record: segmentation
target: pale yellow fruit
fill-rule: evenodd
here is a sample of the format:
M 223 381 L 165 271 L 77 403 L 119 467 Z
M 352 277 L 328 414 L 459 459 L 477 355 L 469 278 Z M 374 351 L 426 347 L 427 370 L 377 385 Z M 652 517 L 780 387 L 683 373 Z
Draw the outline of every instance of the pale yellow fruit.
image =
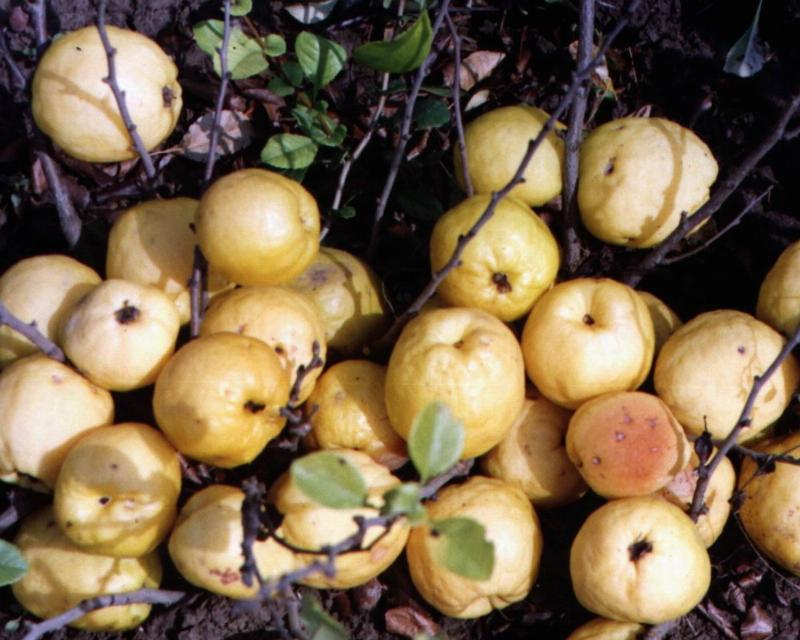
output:
M 57 525 L 51 509 L 47 507 L 26 518 L 13 543 L 19 547 L 29 566 L 27 573 L 11 587 L 15 597 L 24 608 L 40 618 L 50 618 L 69 610 L 83 600 L 103 595 L 128 592 L 143 588 L 157 588 L 161 580 L 161 565 L 157 552 L 136 558 L 117 558 L 89 552 L 74 546 Z M 136 627 L 148 617 L 152 604 L 130 604 L 102 608 L 85 615 L 69 625 L 92 631 L 119 631 Z
M 299 548 L 317 550 L 340 542 L 358 530 L 353 516 L 373 517 L 378 514 L 377 508 L 336 509 L 322 506 L 304 493 L 294 482 L 288 471 L 275 482 L 268 498 L 283 515 L 282 527 L 284 540 Z M 319 572 L 301 580 L 302 584 L 318 588 L 348 589 L 366 583 L 389 567 L 402 551 L 408 538 L 409 525 L 403 518 L 394 523 L 387 533 L 384 526 L 371 526 L 366 531 L 359 551 L 342 554 L 335 558 L 335 575 L 329 577 Z M 343 449 L 334 452 L 343 460 L 357 469 L 366 483 L 370 505 L 382 505 L 384 493 L 401 483 L 385 466 L 377 463 L 364 453 Z M 319 555 L 298 554 L 298 560 L 303 566 L 319 559 Z
M 558 244 L 547 226 L 538 215 L 521 202 L 511 198 L 505 198 L 497 203 L 493 215 L 462 253 L 460 264 L 448 274 L 438 288 L 438 293 L 449 305 L 480 308 L 505 321 L 513 321 L 528 312 L 539 297 L 554 283 L 558 270 L 560 261 Z M 478 195 L 461 202 L 438 219 L 431 236 L 430 245 L 431 268 L 435 272 L 441 270 L 451 258 L 460 238 L 470 230 L 490 204 L 490 196 Z
M 67 453 L 83 434 L 97 427 L 110 424 L 114 416 L 113 399 L 108 391 L 95 385 L 69 367 L 43 355 L 37 354 L 18 360 L 0 373 L 0 479 L 25 485 L 32 484 L 50 489 L 54 487 L 60 468 Z
M 278 356 L 292 384 L 296 381 L 299 365 L 308 366 L 313 357 L 313 346 L 315 342 L 319 345 L 319 354 L 324 363 L 326 355 L 325 327 L 313 302 L 304 294 L 287 287 L 273 286 L 243 287 L 227 293 L 216 300 L 207 311 L 200 329 L 200 335 L 205 336 L 220 332 L 232 332 L 258 339 L 271 347 Z M 298 402 L 303 402 L 309 395 L 322 371 L 321 366 L 309 370 L 303 379 L 299 391 Z
M 583 607 L 600 616 L 615 620 L 656 624 L 677 618 L 687 613 L 702 600 L 710 584 L 711 568 L 708 553 L 693 523 L 681 509 L 661 498 L 645 496 L 624 498 L 608 502 L 592 513 L 582 525 L 573 542 L 570 553 L 570 571 L 575 595 Z
M 221 467 L 234 467 L 252 461 L 284 426 L 286 420 L 279 411 L 287 404 L 289 393 L 289 380 L 278 358 L 270 347 L 257 339 L 232 333 L 220 333 L 194 339 L 182 347 L 169 361 L 156 381 L 153 398 L 153 410 L 158 425 L 176 449 L 189 457 Z
M 656 392 L 670 408 L 677 419 L 690 434 L 699 435 L 707 428 L 713 438 L 725 438 L 737 422 L 756 376 L 762 375 L 783 347 L 785 340 L 777 331 L 746 313 L 733 310 L 719 310 L 701 314 L 687 323 L 670 337 L 662 348 L 654 368 L 654 381 Z M 800 379 L 800 367 L 796 358 L 790 354 L 777 371 L 766 381 L 753 406 L 750 424 L 742 430 L 739 441 L 747 440 L 761 432 L 779 417 L 788 405 Z
M 322 246 L 317 256 L 308 268 L 290 283 L 291 287 L 304 293 L 313 300 L 324 324 L 328 346 L 343 353 L 353 353 L 377 337 L 387 324 L 387 307 L 384 301 L 379 278 L 368 265 L 351 254 L 341 250 Z
M 222 485 L 211 485 L 194 494 L 184 506 L 179 514 L 168 543 L 169 554 L 179 573 L 193 585 L 223 596 L 236 599 L 254 598 L 258 592 L 258 583 L 254 577 L 249 586 L 244 584 L 241 571 L 244 560 L 242 553 L 243 532 L 242 519 L 242 505 L 245 494 L 237 487 Z M 298 568 L 294 554 L 271 538 L 262 541 L 256 540 L 251 548 L 260 574 L 268 580 Z M 282 535 L 282 529 L 278 527 L 277 533 Z
M 654 352 L 657 354 L 670 335 L 680 328 L 683 324 L 679 317 L 668 305 L 651 293 L 643 291 L 638 291 L 638 293 L 643 299 L 647 307 L 653 322 L 655 339 Z
M 732 464 L 727 457 L 723 457 L 710 479 L 704 495 L 705 511 L 700 514 L 695 524 L 706 547 L 711 546 L 721 534 L 728 519 L 731 509 L 730 503 L 736 483 L 736 475 Z M 699 461 L 697 454 L 693 453 L 689 464 L 684 470 L 677 474 L 669 484 L 657 493 L 688 513 L 690 509 L 698 479 L 697 472 Z
M 374 460 L 390 469 L 395 469 L 403 465 L 408 459 L 404 440 L 398 436 L 390 424 L 385 405 L 385 389 L 386 367 L 364 360 L 346 360 L 331 367 L 320 377 L 306 404 L 314 409 L 310 419 L 312 427 L 309 439 L 314 448 L 333 449 L 352 449 L 364 452 Z
M 593 492 L 607 498 L 647 495 L 664 487 L 689 464 L 692 449 L 683 430 L 666 405 L 657 396 L 641 392 L 623 392 L 604 394 L 586 401 L 576 411 L 570 420 L 566 438 L 566 452 Z
M 32 111 L 38 127 L 69 155 L 90 162 L 117 162 L 137 157 L 132 141 L 120 115 L 117 103 L 108 84 L 102 80 L 108 76 L 107 58 L 96 26 L 88 26 L 54 40 L 39 62 L 32 81 Z M 145 147 L 150 150 L 167 138 L 176 125 L 182 106 L 181 87 L 177 80 L 177 66 L 155 42 L 139 33 L 107 25 L 108 38 L 116 53 L 114 58 L 118 85 L 125 94 L 127 108 Z
M 417 317 L 406 325 L 392 351 L 388 365 L 386 381 L 386 405 L 390 423 L 404 439 L 408 438 L 415 419 L 428 404 L 435 401 L 443 402 L 464 426 L 465 438 L 462 459 L 482 455 L 503 439 L 522 409 L 525 396 L 524 368 L 521 350 L 514 334 L 495 316 L 477 309 L 448 308 L 430 311 Z
M 636 389 L 646 379 L 651 367 L 654 350 L 654 329 L 647 307 L 635 290 L 617 281 L 600 278 L 579 278 L 558 284 L 542 296 L 534 307 L 525 324 L 521 341 L 527 373 L 539 391 L 556 404 L 574 409 L 585 401 L 606 392 Z
M 415 586 L 425 600 L 445 615 L 458 618 L 475 618 L 524 599 L 532 588 L 538 573 L 543 543 L 538 518 L 530 502 L 522 491 L 497 479 L 474 476 L 461 485 L 451 485 L 439 492 L 437 499 L 425 504 L 431 521 L 453 518 L 471 518 L 484 527 L 486 539 L 494 544 L 494 563 L 492 572 L 487 580 L 474 580 L 460 576 L 443 566 L 438 558 L 437 548 L 440 543 L 428 524 L 415 528 L 410 535 L 406 552 L 410 573 Z
M 574 464 L 568 459 L 564 440 L 571 414 L 568 410 L 556 405 L 537 393 L 533 392 L 526 399 L 522 410 L 503 440 L 481 458 L 481 467 L 487 475 L 498 478 L 521 489 L 537 508 L 560 506 L 575 501 L 585 493 L 587 486 Z
M 690 130 L 664 118 L 639 118 L 629 117 L 608 122 L 598 127 L 588 135 L 581 145 L 578 191 L 578 205 L 584 225 L 596 237 L 608 243 L 637 248 L 647 248 L 659 243 L 678 226 L 683 211 L 691 215 L 709 198 L 709 190 L 718 175 L 718 166 L 708 146 Z
M 225 278 L 242 285 L 267 285 L 287 283 L 306 269 L 318 254 L 320 225 L 318 207 L 312 195 L 298 182 L 264 169 L 251 168 L 233 172 L 215 181 L 202 197 L 196 214 L 196 230 L 199 244 L 210 265 L 218 269 Z
M 774 472 L 756 476 L 759 464 L 745 456 L 740 473 L 738 487 L 744 494 L 744 501 L 739 511 L 740 520 L 750 540 L 765 555 L 795 575 L 800 575 L 800 540 L 797 533 L 800 522 L 800 467 L 791 464 L 776 462 Z M 755 447 L 761 452 L 771 454 L 783 454 L 800 459 L 800 433 L 796 432 L 787 436 L 770 440 Z
M 180 325 L 178 311 L 170 298 L 158 288 L 121 280 L 112 279 L 103 282 L 86 295 L 74 306 L 61 325 L 60 335 L 66 355 L 84 375 L 97 384 L 110 390 L 125 391 L 143 387 L 153 383 L 162 367 L 173 353 Z
M 80 298 L 101 282 L 101 278 L 94 270 L 67 256 L 61 255 L 42 255 L 21 260 L 6 271 L 0 278 L 0 302 L 19 319 L 26 323 L 35 323 L 38 331 L 53 342 L 58 342 L 58 328 L 63 318 Z M 0 369 L 16 359 L 35 353 L 38 349 L 29 340 L 4 324 L 0 329 Z
M 191 316 L 189 282 L 193 269 L 196 238 L 193 227 L 198 201 L 190 198 L 176 198 L 143 202 L 125 211 L 114 223 L 109 234 L 106 258 L 106 276 L 111 279 L 122 279 L 159 288 L 172 299 L 177 308 L 182 324 L 189 322 Z M 229 283 L 212 268 L 208 272 L 207 292 L 211 296 L 228 287 Z
M 528 147 L 529 142 L 538 136 L 549 116 L 543 110 L 525 104 L 498 108 L 481 115 L 464 128 L 468 170 L 475 194 L 490 194 L 501 189 L 512 179 Z M 562 170 L 564 159 L 564 143 L 552 130 L 544 139 L 529 163 L 523 175 L 524 181 L 513 188 L 510 195 L 532 206 L 543 204 L 561 193 L 562 185 Z M 463 174 L 459 149 L 454 145 L 455 175 L 461 184 Z
M 800 316 L 800 240 L 786 247 L 763 280 L 759 292 L 756 313 L 756 317 L 786 335 L 790 335 L 796 330 Z
M 603 618 L 595 618 L 576 629 L 568 636 L 567 640 L 637 640 L 645 629 L 644 625 L 633 622 L 626 622 L 611 620 Z
M 176 451 L 158 430 L 141 423 L 123 423 L 96 429 L 82 437 L 65 458 L 54 490 L 54 515 L 63 532 L 74 544 L 90 552 L 119 557 L 138 557 L 152 552 L 167 535 L 175 519 L 181 484 L 181 467 Z

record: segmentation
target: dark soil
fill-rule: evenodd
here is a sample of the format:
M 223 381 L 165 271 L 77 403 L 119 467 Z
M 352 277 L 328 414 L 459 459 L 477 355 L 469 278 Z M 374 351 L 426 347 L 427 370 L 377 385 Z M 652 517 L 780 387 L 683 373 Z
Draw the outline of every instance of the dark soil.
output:
M 712 148 L 724 175 L 764 136 L 800 78 L 800 1 L 764 2 L 759 34 L 769 46 L 770 59 L 760 72 L 747 79 L 723 73 L 726 52 L 750 25 L 757 2 L 645 0 L 632 26 L 624 31 L 608 55 L 608 69 L 617 97 L 600 103 L 590 127 L 648 106 L 652 114 L 667 117 L 692 128 Z M 449 638 L 564 638 L 590 615 L 573 599 L 568 572 L 569 545 L 582 520 L 601 500 L 590 495 L 574 506 L 541 513 L 546 548 L 537 585 L 526 600 L 473 622 L 447 619 L 428 607 L 415 592 L 402 560 L 374 582 L 351 592 L 318 593 L 324 607 L 347 626 L 354 638 L 413 637 L 415 632 L 440 633 Z M 780 142 L 700 234 L 707 238 L 769 186 L 773 190 L 735 228 L 694 257 L 647 274 L 640 287 L 662 297 L 685 320 L 709 309 L 730 308 L 753 312 L 759 284 L 781 250 L 800 236 L 800 135 Z M 103 273 L 106 234 L 116 212 L 153 195 L 143 187 L 138 166 L 113 175 L 60 155 L 56 157 L 85 226 L 79 244 L 71 251 L 64 241 L 52 201 L 37 167 L 32 170 L 31 151 L 6 65 L 0 67 L 0 271 L 26 256 L 49 252 L 70 253 Z M 499 105 L 529 102 L 551 110 L 562 96 L 574 66 L 567 46 L 577 39 L 577 16 L 569 1 L 495 0 L 453 13 L 462 35 L 465 54 L 478 50 L 501 51 L 507 55 L 491 76 L 469 92 L 488 89 L 488 102 L 465 117 Z M 800 637 L 800 582 L 758 556 L 733 519 L 711 552 L 715 576 L 708 596 L 696 610 L 651 636 L 667 638 L 743 638 L 747 640 Z M 428 279 L 427 238 L 436 217 L 461 197 L 453 179 L 452 152 L 455 130 L 448 125 L 414 134 L 389 207 L 375 267 L 385 281 L 387 297 L 401 311 Z M 181 122 L 165 148 L 180 140 L 190 123 L 212 109 L 218 83 L 207 58 L 192 42 L 191 26 L 200 20 L 219 16 L 218 3 L 195 0 L 118 1 L 110 2 L 108 22 L 137 30 L 157 40 L 179 63 L 186 104 Z M 196 592 L 174 572 L 166 555 L 164 588 L 187 589 L 192 595 L 174 607 L 158 608 L 139 630 L 108 636 L 63 630 L 52 638 L 221 639 L 253 640 L 281 636 L 280 605 L 255 607 Z M 344 196 L 358 214 L 348 221 L 333 215 L 326 244 L 364 255 L 375 205 L 386 178 L 406 94 L 401 90 L 391 95 L 382 127 L 354 168 Z M 288 109 L 265 91 L 265 78 L 233 82 L 226 107 L 250 113 L 258 133 L 246 150 L 219 160 L 215 174 L 258 163 L 258 153 L 268 136 L 291 127 Z M 332 113 L 349 128 L 346 143 L 353 147 L 366 128 L 377 98 L 377 77 L 352 64 L 327 91 Z M 341 43 L 349 50 L 366 40 L 380 38 L 393 14 L 376 1 L 341 0 L 331 17 L 310 28 Z M 26 73 L 32 70 L 36 47 L 22 1 L 0 0 L 0 22 L 15 58 Z M 203 165 L 169 154 L 161 157 L 157 196 L 199 195 Z M 328 215 L 341 160 L 334 150 L 324 149 L 303 180 Z M 85 0 L 54 0 L 48 4 L 49 35 L 95 22 L 96 3 Z M 256 2 L 251 18 L 261 33 L 283 33 L 289 43 L 303 27 L 282 10 L 282 2 Z M 632 261 L 633 253 L 595 245 L 580 273 L 620 276 Z M 269 481 L 288 466 L 292 453 L 271 446 L 253 466 L 216 477 L 234 483 L 257 470 Z M 148 390 L 118 396 L 118 419 L 150 420 Z M 0 638 L 22 637 L 13 627 L 24 614 L 7 588 L 0 590 Z M 23 514 L 42 499 L 10 486 L 2 486 L 0 512 L 13 502 Z M 598 32 L 607 33 L 620 14 L 621 1 L 598 2 Z M 434 67 L 428 83 L 441 87 L 442 73 L 453 57 L 444 49 Z M 794 429 L 798 414 L 794 406 L 779 428 Z M 558 203 L 542 209 L 558 228 Z M 442 33 L 436 42 L 447 49 L 450 44 Z

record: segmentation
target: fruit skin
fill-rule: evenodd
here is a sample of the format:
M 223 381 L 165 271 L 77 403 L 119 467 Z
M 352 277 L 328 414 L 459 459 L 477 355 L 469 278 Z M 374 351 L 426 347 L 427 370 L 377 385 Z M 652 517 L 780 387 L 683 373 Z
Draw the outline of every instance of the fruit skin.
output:
M 323 373 L 308 399 L 307 406 L 316 408 L 310 416 L 312 430 L 306 442 L 314 448 L 333 449 L 353 449 L 362 451 L 391 470 L 398 468 L 408 461 L 405 443 L 392 428 L 385 408 L 385 389 L 386 367 L 366 360 L 348 360 L 336 364 Z
M 208 262 L 226 278 L 241 285 L 271 285 L 288 283 L 307 268 L 318 254 L 320 223 L 317 204 L 312 195 L 299 183 L 274 172 L 262 169 L 252 168 L 233 172 L 215 181 L 201 198 L 196 217 L 196 231 L 199 245 Z
M 540 298 L 525 323 L 521 341 L 528 376 L 543 395 L 555 403 L 568 408 L 575 408 L 588 399 L 606 392 L 635 389 L 645 381 L 651 367 L 654 349 L 654 329 L 647 307 L 635 290 L 619 282 L 604 278 L 579 278 L 558 284 Z
M 60 470 L 54 493 L 54 514 L 58 524 L 72 543 L 90 552 L 117 557 L 137 557 L 153 552 L 170 531 L 177 512 L 177 502 L 181 486 L 181 467 L 176 451 L 158 430 L 142 423 L 123 423 L 95 429 L 82 437 L 68 453 Z
M 486 474 L 504 481 L 521 489 L 537 508 L 560 506 L 575 501 L 586 492 L 587 486 L 574 464 L 568 458 L 564 442 L 571 412 L 556 405 L 534 391 L 529 391 L 521 412 L 504 438 L 481 458 L 481 467 Z
M 567 640 L 637 640 L 645 629 L 645 627 L 639 623 L 618 621 L 601 618 L 595 618 L 576 629 L 568 636 Z
M 250 586 L 244 584 L 241 577 L 243 532 L 241 511 L 244 494 L 238 487 L 223 485 L 211 485 L 195 493 L 181 509 L 168 542 L 169 555 L 181 575 L 192 584 L 217 594 L 236 599 L 254 598 L 258 592 L 258 584 L 255 579 Z M 269 579 L 294 570 L 297 566 L 294 554 L 271 538 L 263 541 L 256 540 L 252 547 L 257 567 L 264 578 Z M 280 536 L 283 529 L 279 527 L 276 532 Z
M 586 401 L 576 411 L 570 420 L 566 436 L 566 449 L 569 457 L 593 491 L 606 498 L 615 498 L 646 495 L 663 488 L 688 465 L 692 450 L 681 426 L 666 406 L 657 396 L 641 392 L 611 392 Z
M 521 411 L 525 396 L 524 367 L 520 347 L 514 335 L 499 319 L 479 309 L 448 308 L 429 311 L 407 323 L 396 343 L 389 359 L 386 381 L 386 406 L 390 422 L 399 435 L 407 440 L 416 417 L 429 403 L 437 400 L 445 403 L 464 427 L 465 437 L 462 459 L 481 455 L 501 441 Z
M 617 499 L 607 503 L 589 515 L 574 538 L 570 553 L 570 571 L 575 595 L 582 606 L 600 616 L 615 620 L 656 624 L 677 618 L 687 613 L 702 600 L 710 584 L 711 568 L 708 553 L 693 523 L 681 509 L 658 497 L 644 496 Z
M 756 312 L 756 317 L 787 336 L 794 332 L 800 319 L 800 241 L 796 241 L 785 248 L 763 280 L 759 290 Z
M 662 347 L 654 368 L 654 383 L 656 392 L 668 406 L 687 432 L 698 436 L 707 428 L 713 438 L 724 439 L 737 422 L 756 375 L 762 375 L 783 347 L 785 339 L 768 325 L 743 312 L 732 310 L 718 310 L 698 315 L 673 334 Z M 751 423 L 743 429 L 739 438 L 740 442 L 754 437 L 778 419 L 788 405 L 800 379 L 800 365 L 791 353 L 779 369 L 766 381 L 753 406 Z
M 162 367 L 173 353 L 180 325 L 178 311 L 168 296 L 160 289 L 123 280 L 111 279 L 103 282 L 82 298 L 65 318 L 59 331 L 65 354 L 85 376 L 102 387 L 116 391 L 126 391 L 143 387 L 153 383 Z
M 471 181 L 476 194 L 490 194 L 501 189 L 512 179 L 527 149 L 529 141 L 537 137 L 549 117 L 547 113 L 533 106 L 524 104 L 495 109 L 484 114 L 467 124 L 464 131 L 468 166 Z M 531 206 L 544 204 L 561 193 L 564 156 L 564 143 L 552 130 L 545 138 L 530 161 L 523 176 L 524 181 L 513 188 L 510 195 Z M 454 172 L 461 186 L 463 171 L 458 147 L 454 145 Z
M 352 354 L 377 337 L 386 326 L 388 310 L 383 298 L 381 282 L 371 267 L 351 254 L 341 250 L 328 247 L 320 247 L 318 255 L 310 265 L 288 285 L 303 293 L 313 300 L 324 323 L 328 347 L 345 354 Z
M 643 291 L 636 291 L 644 301 L 647 307 L 653 322 L 655 339 L 654 353 L 658 354 L 663 345 L 669 337 L 673 333 L 684 324 L 679 317 L 668 305 L 651 293 Z
M 270 347 L 257 339 L 232 333 L 219 333 L 200 337 L 186 344 L 169 360 L 156 381 L 153 398 L 153 408 L 157 424 L 178 451 L 197 460 L 225 468 L 231 468 L 252 461 L 281 430 L 286 420 L 279 412 L 289 399 L 289 380 L 278 358 Z
M 32 112 L 38 127 L 69 155 L 90 162 L 118 162 L 135 158 L 137 154 L 120 115 L 116 101 L 108 84 L 102 81 L 108 74 L 107 58 L 96 26 L 89 26 L 66 34 L 54 41 L 41 58 L 32 80 Z M 112 47 L 116 50 L 115 62 L 118 85 L 125 94 L 127 108 L 146 149 L 151 150 L 168 137 L 176 125 L 182 106 L 181 87 L 177 80 L 177 67 L 155 42 L 138 33 L 108 25 L 106 29 Z
M 322 506 L 309 497 L 294 484 L 288 471 L 276 481 L 271 490 L 268 499 L 283 516 L 282 526 L 284 539 L 298 548 L 318 550 L 327 545 L 333 545 L 355 533 L 358 529 L 353 516 L 374 517 L 378 515 L 378 508 L 336 509 Z M 408 538 L 409 526 L 404 518 L 395 522 L 387 534 L 375 542 L 386 529 L 380 526 L 371 526 L 366 532 L 361 547 L 365 550 L 339 555 L 335 561 L 335 575 L 330 577 L 322 573 L 316 573 L 302 580 L 301 584 L 318 588 L 348 589 L 364 584 L 388 568 L 401 553 Z M 334 452 L 360 472 L 367 485 L 369 503 L 380 507 L 383 494 L 401 482 L 383 466 L 377 463 L 364 453 L 346 449 L 341 449 Z M 300 567 L 319 560 L 319 555 L 297 554 Z
M 800 469 L 795 465 L 777 462 L 774 471 L 761 475 L 756 475 L 758 464 L 749 457 L 744 457 L 737 487 L 744 493 L 744 500 L 739 511 L 739 517 L 748 537 L 761 552 L 795 575 L 800 575 L 800 543 L 798 539 L 798 524 L 800 520 L 800 493 L 797 488 L 800 483 Z M 765 453 L 790 455 L 796 458 L 800 440 L 800 433 L 796 432 L 783 437 L 771 439 L 756 446 L 757 450 Z
M 60 614 L 74 607 L 82 600 L 102 595 L 128 592 L 143 588 L 157 588 L 161 580 L 161 565 L 157 552 L 136 558 L 116 558 L 88 552 L 73 545 L 57 526 L 50 507 L 45 507 L 26 518 L 13 543 L 19 547 L 29 566 L 28 572 L 11 586 L 14 596 L 24 608 L 40 618 L 49 618 Z M 151 604 L 130 604 L 103 608 L 85 615 L 69 625 L 90 631 L 119 631 L 136 627 L 149 616 Z
M 608 243 L 636 248 L 649 248 L 661 242 L 678 226 L 682 212 L 694 213 L 709 197 L 709 189 L 717 177 L 718 166 L 708 146 L 691 131 L 671 121 L 661 118 L 636 118 L 630 117 L 610 121 L 598 127 L 587 136 L 581 146 L 578 191 L 577 198 L 582 221 L 591 234 Z
M 289 380 L 294 384 L 299 366 L 309 364 L 313 356 L 313 343 L 318 342 L 320 358 L 325 361 L 327 350 L 324 325 L 314 304 L 305 294 L 284 286 L 271 286 L 249 287 L 245 286 L 226 293 L 218 298 L 207 311 L 200 328 L 200 335 L 205 336 L 220 332 L 232 332 L 256 338 L 271 347 L 278 356 Z M 307 371 L 299 390 L 298 402 L 306 401 L 323 369 L 318 367 Z
M 145 201 L 125 211 L 114 223 L 109 234 L 106 258 L 106 274 L 109 279 L 122 279 L 159 288 L 175 302 L 182 324 L 189 322 L 191 314 L 188 283 L 192 274 L 196 238 L 193 227 L 198 200 L 183 197 L 170 199 Z M 231 285 L 211 267 L 208 276 L 207 291 L 210 297 Z
M 538 215 L 521 202 L 511 198 L 504 198 L 497 203 L 493 215 L 462 253 L 460 265 L 450 272 L 438 288 L 438 293 L 448 305 L 480 308 L 507 322 L 515 320 L 527 313 L 536 301 L 554 282 L 559 268 L 560 260 L 558 244 L 547 226 Z M 450 260 L 460 237 L 468 232 L 490 204 L 490 196 L 476 195 L 463 201 L 449 210 L 436 221 L 430 241 L 431 270 L 436 273 Z
M 114 404 L 110 393 L 86 379 L 71 368 L 39 353 L 19 360 L 0 373 L 0 480 L 49 490 L 54 487 L 64 458 L 80 436 L 94 428 L 110 424 L 114 416 Z
M 0 300 L 11 313 L 24 322 L 29 323 L 34 322 L 41 333 L 53 342 L 58 342 L 58 329 L 63 318 L 80 298 L 101 282 L 100 276 L 91 268 L 68 256 L 54 254 L 37 256 L 20 260 L 0 276 Z M 9 327 L 4 325 L 0 327 L 0 369 L 17 359 L 37 352 L 38 347 Z
M 426 504 L 430 520 L 440 520 L 453 517 L 470 517 L 485 527 L 486 539 L 494 543 L 494 566 L 491 576 L 486 580 L 473 580 L 459 576 L 442 566 L 436 558 L 436 540 L 427 524 L 414 528 L 410 534 L 406 552 L 409 568 L 414 585 L 426 601 L 447 616 L 459 618 L 475 618 L 525 598 L 531 589 L 538 573 L 543 543 L 538 518 L 530 502 L 522 491 L 497 479 L 474 476 L 462 484 L 449 486 L 439 492 L 437 499 Z

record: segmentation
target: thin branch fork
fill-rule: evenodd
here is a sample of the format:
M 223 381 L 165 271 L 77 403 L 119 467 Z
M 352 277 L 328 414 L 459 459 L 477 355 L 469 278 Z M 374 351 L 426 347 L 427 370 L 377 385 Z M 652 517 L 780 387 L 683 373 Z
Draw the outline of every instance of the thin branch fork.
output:
M 125 92 L 120 89 L 116 72 L 115 57 L 117 52 L 110 42 L 105 25 L 106 0 L 100 0 L 98 7 L 98 19 L 97 28 L 106 54 L 108 66 L 108 75 L 102 80 L 109 85 L 119 109 L 121 117 L 133 143 L 134 147 L 141 159 L 148 179 L 153 180 L 156 175 L 156 171 L 148 151 L 144 144 L 135 124 L 132 119 L 125 98 Z
M 739 187 L 745 178 L 752 172 L 767 153 L 785 137 L 787 126 L 800 107 L 800 86 L 798 86 L 769 133 L 747 154 L 739 165 L 729 173 L 706 203 L 690 217 L 684 213 L 678 226 L 663 242 L 645 256 L 622 280 L 631 287 L 637 286 L 645 274 L 663 262 L 667 255 L 674 250 L 685 237 L 713 215 Z
M 153 589 L 140 589 L 130 592 L 104 595 L 84 600 L 76 606 L 61 614 L 30 626 L 22 640 L 37 640 L 46 634 L 57 630 L 94 611 L 105 607 L 136 604 L 154 604 L 173 605 L 185 596 L 185 592 Z
M 224 16 L 222 45 L 218 51 L 220 58 L 220 84 L 215 107 L 209 142 L 209 146 L 204 175 L 204 183 L 207 187 L 211 180 L 216 160 L 216 152 L 219 139 L 221 114 L 223 109 L 227 88 L 231 75 L 228 69 L 228 55 L 231 27 L 231 0 L 224 0 Z
M 20 334 L 31 342 L 47 356 L 61 362 L 65 362 L 66 358 L 63 352 L 58 346 L 39 331 L 35 323 L 25 323 L 10 312 L 4 304 L 0 301 L 0 326 L 5 325 Z
M 697 521 L 704 509 L 704 496 L 711 478 L 716 469 L 723 459 L 735 445 L 743 429 L 751 424 L 753 407 L 762 388 L 781 366 L 800 342 L 800 324 L 793 334 L 776 357 L 763 374 L 755 376 L 753 383 L 737 422 L 728 435 L 719 446 L 715 455 L 706 463 L 697 468 L 698 481 L 693 496 L 689 514 L 693 521 Z

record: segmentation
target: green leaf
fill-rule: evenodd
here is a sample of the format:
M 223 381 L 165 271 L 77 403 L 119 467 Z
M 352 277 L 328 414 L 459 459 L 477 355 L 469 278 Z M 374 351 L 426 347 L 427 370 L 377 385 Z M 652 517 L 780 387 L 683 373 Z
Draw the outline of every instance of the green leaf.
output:
M 398 514 L 405 514 L 412 526 L 424 522 L 427 518 L 427 512 L 421 501 L 421 484 L 410 482 L 398 485 L 384 494 L 384 503 L 381 509 L 381 514 L 385 515 Z
M 418 101 L 414 112 L 414 118 L 417 125 L 420 129 L 428 129 L 440 127 L 450 122 L 450 112 L 445 102 L 439 99 L 433 98 L 426 98 Z
M 28 564 L 19 549 L 11 543 L 4 540 L 0 540 L 0 586 L 8 585 L 17 581 L 28 571 Z
M 295 61 L 287 61 L 282 65 L 281 69 L 289 83 L 295 87 L 301 86 L 303 79 L 303 71 L 299 64 Z
M 270 34 L 263 38 L 262 41 L 264 53 L 268 56 L 272 57 L 276 57 L 286 53 L 287 47 L 285 39 L 281 36 L 277 34 Z
M 347 58 L 347 54 L 342 46 L 337 43 L 304 30 L 297 37 L 295 41 L 295 51 L 300 65 L 305 75 L 317 89 L 322 88 L 332 81 L 343 68 Z
M 290 471 L 293 482 L 309 497 L 324 506 L 334 508 L 356 508 L 364 506 L 367 496 L 367 486 L 362 474 L 342 456 L 332 451 L 319 451 L 295 460 L 291 466 Z
M 271 92 L 279 96 L 284 97 L 293 94 L 295 90 L 293 87 L 277 75 L 269 80 L 267 87 Z
M 349 635 L 345 628 L 336 620 L 326 612 L 325 612 L 317 598 L 305 592 L 301 599 L 300 618 L 305 627 L 306 635 L 310 640 L 349 640 Z
M 749 27 L 741 37 L 728 52 L 723 70 L 728 73 L 734 74 L 743 78 L 749 77 L 760 71 L 767 59 L 768 50 L 758 36 L 758 26 L 763 0 L 759 0 L 753 20 Z
M 445 97 L 449 98 L 452 94 L 452 89 L 448 87 L 444 87 L 435 85 L 429 85 L 423 84 L 421 88 L 422 91 L 427 93 L 441 97 Z
M 227 67 L 233 79 L 241 79 L 257 75 L 269 67 L 260 43 L 255 39 L 248 37 L 237 27 L 232 27 L 230 35 L 227 56 Z M 214 69 L 217 74 L 221 75 L 221 63 L 218 49 L 222 48 L 224 23 L 219 20 L 206 20 L 193 26 L 193 34 L 199 48 L 212 57 Z
M 418 68 L 424 61 L 431 49 L 433 38 L 433 31 L 427 11 L 422 13 L 414 24 L 392 41 L 379 41 L 367 43 L 356 48 L 354 52 L 354 58 L 358 63 L 380 71 L 395 73 L 401 73 L 411 71 Z
M 318 147 L 309 137 L 295 134 L 284 133 L 272 136 L 262 150 L 260 157 L 261 161 L 272 166 L 285 169 L 302 169 L 309 166 L 316 156 Z
M 338 216 L 340 218 L 346 220 L 352 219 L 356 216 L 356 212 L 355 208 L 349 205 L 345 205 L 333 211 L 333 214 Z
M 429 404 L 417 415 L 411 428 L 408 443 L 409 455 L 423 482 L 451 468 L 460 458 L 464 444 L 464 428 L 444 403 L 436 401 Z
M 434 554 L 437 560 L 442 566 L 459 575 L 474 580 L 485 580 L 490 577 L 494 566 L 494 544 L 485 538 L 485 527 L 471 518 L 455 517 L 431 523 L 431 535 L 438 536 L 434 548 Z
M 234 16 L 243 16 L 249 14 L 252 9 L 252 0 L 234 0 L 231 6 L 230 13 Z
M 299 105 L 293 109 L 292 113 L 295 117 L 301 130 L 317 144 L 322 146 L 337 147 L 341 145 L 346 135 L 346 127 L 336 121 L 321 110 L 327 107 L 327 103 L 319 101 L 320 109 L 313 109 L 307 107 L 303 105 Z
M 325 20 L 333 10 L 339 0 L 325 0 L 320 2 L 307 2 L 288 5 L 284 9 L 296 20 L 304 24 L 313 24 Z

